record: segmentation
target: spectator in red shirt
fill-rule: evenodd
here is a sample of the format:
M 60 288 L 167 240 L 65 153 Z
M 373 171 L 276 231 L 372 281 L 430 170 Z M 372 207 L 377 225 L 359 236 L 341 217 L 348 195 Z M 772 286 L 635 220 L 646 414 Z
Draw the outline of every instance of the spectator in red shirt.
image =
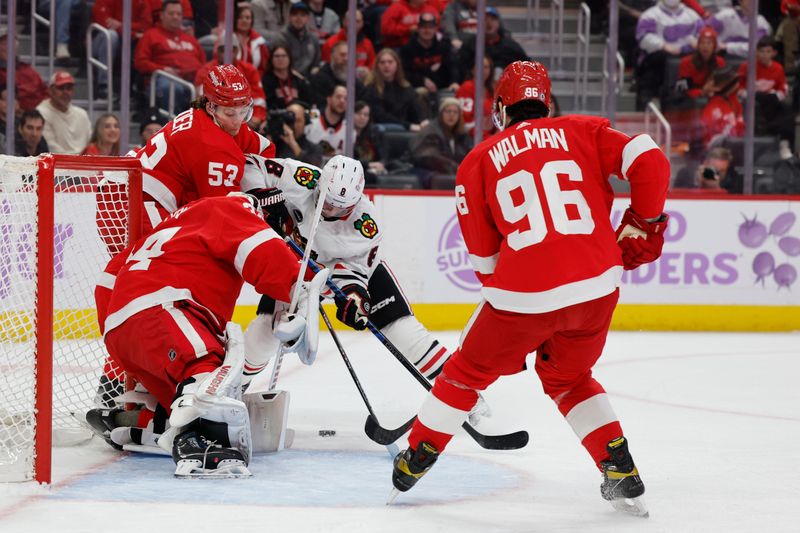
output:
M 157 69 L 192 82 L 196 73 L 206 60 L 205 54 L 197 40 L 182 30 L 183 10 L 180 0 L 165 0 L 160 15 L 160 24 L 146 31 L 136 47 L 134 65 L 135 69 L 146 76 L 146 83 L 149 83 L 149 76 Z M 169 99 L 169 89 L 172 84 L 166 77 L 158 76 L 156 84 L 156 99 L 159 106 L 166 109 Z M 184 86 L 175 84 L 175 109 L 187 109 L 191 99 L 191 91 Z
M 269 52 L 266 41 L 258 32 L 253 29 L 253 13 L 252 8 L 248 5 L 241 5 L 237 4 L 234 20 L 235 20 L 235 35 L 238 39 L 240 46 L 241 54 L 241 60 L 251 64 L 257 69 L 259 77 L 263 76 L 266 71 L 269 59 Z
M 715 71 L 712 80 L 713 95 L 704 109 L 701 120 L 705 130 L 704 139 L 705 146 L 709 148 L 713 145 L 717 145 L 726 137 L 741 137 L 744 133 L 743 108 L 736 95 L 739 84 L 739 76 L 731 66 Z
M 248 124 L 252 129 L 258 131 L 260 127 L 267 117 L 266 98 L 259 74 L 255 67 L 251 64 L 242 60 L 242 50 L 238 41 L 234 39 L 232 43 L 232 64 L 240 70 L 247 80 L 250 86 L 253 103 L 253 112 Z M 224 38 L 221 38 L 216 45 L 214 58 L 199 68 L 194 80 L 198 95 L 202 94 L 202 88 L 208 72 L 214 67 L 223 63 L 219 60 L 224 56 Z
M 356 43 L 356 64 L 359 70 L 359 77 L 365 76 L 372 67 L 375 59 L 375 52 L 373 44 L 369 38 L 364 34 L 364 19 L 361 10 L 356 10 L 356 26 L 357 30 Z M 347 23 L 349 15 L 345 14 L 343 21 L 343 26 L 340 31 L 326 40 L 322 46 L 321 51 L 322 62 L 329 63 L 331 58 L 331 52 L 334 46 L 338 41 L 347 41 Z
M 495 86 L 494 77 L 494 64 L 489 56 L 484 56 L 484 63 L 483 74 L 484 86 L 482 123 L 483 133 L 483 139 L 487 138 L 497 131 L 492 119 L 493 99 Z M 458 100 L 463 112 L 464 125 L 468 134 L 472 137 L 475 126 L 475 85 L 474 66 L 469 77 L 456 91 L 455 96 Z
M 726 63 L 724 59 L 717 55 L 717 35 L 714 29 L 708 26 L 702 29 L 699 34 L 697 48 L 692 54 L 682 58 L 679 66 L 678 79 L 678 92 L 685 92 L 686 96 L 693 98 L 712 95 L 712 76 L 715 71 L 724 67 Z
M 92 9 L 92 21 L 110 30 L 110 42 L 113 62 L 119 57 L 123 15 L 122 11 L 123 5 L 119 0 L 96 0 Z M 131 4 L 131 33 L 132 45 L 135 49 L 136 41 L 141 38 L 144 32 L 152 26 L 152 16 L 150 12 L 150 6 L 148 0 L 133 0 Z M 106 40 L 101 33 L 96 33 L 92 43 L 92 56 L 106 65 Z M 106 71 L 102 69 L 96 69 L 97 90 L 96 97 L 101 98 L 106 98 L 108 76 Z
M 120 154 L 120 124 L 118 119 L 114 114 L 108 113 L 100 116 L 96 121 L 94 127 L 93 132 L 88 144 L 80 155 L 91 155 L 116 156 Z
M 30 65 L 19 60 L 19 58 L 15 58 L 15 98 L 22 110 L 27 111 L 35 109 L 37 105 L 45 99 L 48 95 L 47 88 L 37 71 Z M 7 66 L 8 62 L 6 42 L 7 28 L 3 25 L 0 29 L 0 45 L 0 78 L 5 86 L 7 83 Z
M 425 0 L 399 0 L 388 7 L 381 19 L 381 26 L 382 46 L 389 48 L 399 48 L 408 43 L 410 36 L 417 29 L 420 13 L 429 12 L 438 18 L 439 14 L 437 9 Z
M 760 39 L 757 45 L 757 62 L 755 71 L 756 113 L 756 122 L 755 126 L 756 134 L 777 135 L 780 139 L 780 150 L 782 159 L 787 159 L 792 156 L 792 146 L 794 146 L 794 117 L 786 100 L 788 88 L 783 68 L 780 63 L 774 60 L 776 53 L 774 40 L 768 36 Z M 748 67 L 748 62 L 743 62 L 739 69 L 740 86 L 739 95 L 742 99 L 747 97 L 746 86 Z

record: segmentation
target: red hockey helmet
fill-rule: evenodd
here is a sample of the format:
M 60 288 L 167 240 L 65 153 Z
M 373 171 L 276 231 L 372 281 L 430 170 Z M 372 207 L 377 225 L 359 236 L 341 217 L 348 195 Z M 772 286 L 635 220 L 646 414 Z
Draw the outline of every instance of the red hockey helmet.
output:
M 252 101 L 251 90 L 246 78 L 239 69 L 232 65 L 216 65 L 209 70 L 203 83 L 203 92 L 210 102 L 217 105 L 227 107 L 236 107 L 252 105 Z
M 495 90 L 493 108 L 493 120 L 499 129 L 505 128 L 506 108 L 521 101 L 528 100 L 540 101 L 549 111 L 551 103 L 551 82 L 547 70 L 541 63 L 534 61 L 515 61 L 506 67 L 499 79 Z

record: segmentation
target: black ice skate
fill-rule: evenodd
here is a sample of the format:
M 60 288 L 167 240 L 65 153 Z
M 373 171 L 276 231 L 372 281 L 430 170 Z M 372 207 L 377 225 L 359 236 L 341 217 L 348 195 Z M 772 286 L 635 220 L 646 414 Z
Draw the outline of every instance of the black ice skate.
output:
M 110 436 L 111 431 L 120 425 L 117 421 L 117 416 L 125 412 L 123 408 L 95 408 L 87 411 L 85 416 L 86 420 L 93 432 L 105 440 L 110 445 L 118 450 L 123 450 L 122 446 L 113 442 Z
M 177 465 L 174 477 L 183 478 L 237 478 L 248 477 L 252 475 L 247 466 L 243 455 L 239 450 L 222 446 L 200 434 L 194 427 L 176 436 L 173 442 L 172 456 Z
M 387 503 L 391 503 L 399 492 L 405 492 L 412 488 L 430 469 L 438 458 L 439 454 L 438 450 L 432 445 L 426 442 L 421 442 L 416 451 L 411 448 L 406 449 L 395 457 L 392 481 L 395 488 L 392 492 Z
M 114 407 L 117 405 L 116 398 L 125 392 L 125 387 L 123 382 L 115 378 L 110 378 L 103 374 L 100 378 L 95 399 L 95 404 L 108 408 Z
M 601 486 L 601 494 L 603 498 L 611 502 L 615 509 L 630 514 L 647 518 L 649 513 L 641 497 L 645 491 L 644 485 L 640 478 L 638 471 L 628 450 L 627 442 L 624 437 L 620 437 L 608 443 L 607 448 L 610 458 L 601 462 L 603 473 L 603 482 Z

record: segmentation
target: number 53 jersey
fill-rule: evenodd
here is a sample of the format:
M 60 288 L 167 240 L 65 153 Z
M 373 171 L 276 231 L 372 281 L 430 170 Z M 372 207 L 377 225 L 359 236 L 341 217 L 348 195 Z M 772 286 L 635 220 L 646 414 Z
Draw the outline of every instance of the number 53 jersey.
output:
M 613 197 L 609 176 L 614 175 L 631 183 L 631 208 L 644 218 L 658 217 L 662 212 L 669 183 L 670 170 L 667 158 L 648 135 L 628 136 L 611 128 L 607 119 L 575 115 L 556 118 L 544 118 L 517 123 L 478 145 L 461 163 L 456 178 L 456 204 L 459 222 L 474 270 L 483 285 L 482 296 L 496 309 L 522 313 L 543 313 L 601 297 L 615 291 L 623 271 L 620 252 L 610 220 Z

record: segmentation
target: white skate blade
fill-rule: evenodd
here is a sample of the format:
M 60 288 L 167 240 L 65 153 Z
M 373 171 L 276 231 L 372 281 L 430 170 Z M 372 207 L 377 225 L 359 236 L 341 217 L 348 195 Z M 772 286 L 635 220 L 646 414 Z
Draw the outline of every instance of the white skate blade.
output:
M 174 476 L 177 478 L 186 479 L 194 478 L 199 479 L 211 479 L 244 478 L 253 476 L 243 461 L 230 459 L 221 461 L 216 469 L 204 469 L 200 460 L 185 459 L 178 462 Z
M 620 498 L 611 501 L 612 506 L 618 511 L 622 512 L 629 515 L 645 518 L 649 518 L 649 512 L 645 503 L 642 497 L 635 498 Z
M 391 505 L 400 493 L 399 489 L 393 488 L 388 498 L 387 497 L 386 506 Z

